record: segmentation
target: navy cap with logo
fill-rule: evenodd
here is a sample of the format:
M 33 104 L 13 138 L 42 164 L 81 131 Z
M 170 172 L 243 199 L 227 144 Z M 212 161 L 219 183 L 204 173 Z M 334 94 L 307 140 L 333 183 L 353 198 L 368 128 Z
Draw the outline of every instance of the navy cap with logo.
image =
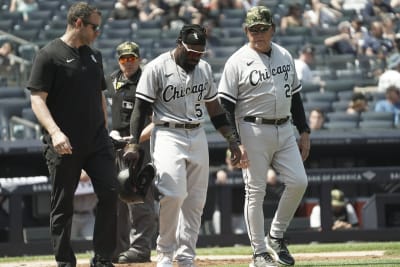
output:
M 181 30 L 179 35 L 178 40 L 184 42 L 185 44 L 196 45 L 206 45 L 206 32 L 205 28 L 197 24 L 188 24 L 183 26 Z

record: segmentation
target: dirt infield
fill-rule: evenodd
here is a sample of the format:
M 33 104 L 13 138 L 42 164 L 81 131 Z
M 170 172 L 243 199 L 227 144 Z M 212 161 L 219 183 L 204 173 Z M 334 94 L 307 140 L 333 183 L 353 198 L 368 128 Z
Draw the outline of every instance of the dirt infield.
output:
M 296 258 L 296 262 L 301 262 L 315 260 L 325 260 L 340 259 L 359 258 L 368 259 L 385 258 L 384 251 L 356 251 L 354 252 L 336 252 L 314 253 L 300 253 L 292 255 Z M 196 262 L 196 266 L 227 266 L 235 264 L 247 264 L 250 262 L 251 256 L 247 255 L 225 255 L 223 256 L 220 255 L 216 256 L 199 256 Z M 4 263 L 0 263 L 0 267 L 56 267 L 56 263 L 53 261 L 48 261 L 42 262 L 37 261 L 33 262 L 22 262 Z M 116 267 L 156 267 L 156 258 L 152 256 L 152 263 L 119 264 L 115 264 Z M 88 260 L 84 259 L 85 260 L 78 260 L 78 264 L 77 267 L 89 267 Z

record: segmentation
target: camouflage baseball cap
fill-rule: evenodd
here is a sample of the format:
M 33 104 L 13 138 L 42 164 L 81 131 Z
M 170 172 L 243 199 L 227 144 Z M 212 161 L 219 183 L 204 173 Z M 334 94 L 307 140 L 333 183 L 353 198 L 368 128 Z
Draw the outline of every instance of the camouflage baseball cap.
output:
M 134 42 L 130 42 L 128 41 L 118 45 L 117 49 L 117 54 L 118 58 L 119 58 L 124 55 L 132 55 L 136 57 L 140 57 L 139 48 L 139 46 Z
M 245 20 L 245 26 L 247 27 L 251 27 L 255 25 L 264 25 L 269 26 L 273 25 L 271 12 L 267 7 L 263 6 L 255 6 L 248 10 Z
M 345 205 L 344 196 L 344 192 L 338 189 L 333 189 L 331 192 L 331 205 L 334 206 L 343 206 Z

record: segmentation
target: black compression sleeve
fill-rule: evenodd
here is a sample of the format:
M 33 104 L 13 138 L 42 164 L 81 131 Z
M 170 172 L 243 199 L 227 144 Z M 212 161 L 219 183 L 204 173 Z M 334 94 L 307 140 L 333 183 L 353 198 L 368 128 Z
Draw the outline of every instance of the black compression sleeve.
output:
M 140 135 L 144 127 L 147 115 L 151 109 L 151 103 L 140 99 L 136 97 L 135 102 L 134 109 L 131 115 L 130 122 L 130 130 L 132 137 L 132 138 L 129 143 L 133 143 L 138 144 L 140 139 Z
M 235 113 L 235 104 L 230 101 L 223 98 L 220 98 L 221 105 L 223 108 L 225 110 L 228 122 L 232 125 L 234 132 L 238 134 L 238 138 L 240 139 L 238 131 L 237 132 Z
M 306 121 L 305 112 L 300 93 L 298 93 L 300 92 L 296 93 L 292 96 L 291 115 L 292 113 L 293 122 L 300 134 L 304 132 L 309 132 L 309 127 Z

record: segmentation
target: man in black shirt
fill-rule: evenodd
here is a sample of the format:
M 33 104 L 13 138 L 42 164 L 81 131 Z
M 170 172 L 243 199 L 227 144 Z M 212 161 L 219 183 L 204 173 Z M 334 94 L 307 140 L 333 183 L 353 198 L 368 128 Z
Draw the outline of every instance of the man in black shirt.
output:
M 118 226 L 117 247 L 115 253 L 115 261 L 119 263 L 142 262 L 150 262 L 151 246 L 152 239 L 156 232 L 157 222 L 153 195 L 148 193 L 144 203 L 136 204 L 127 204 L 123 201 L 119 201 L 118 206 Z M 141 75 L 142 71 L 140 67 L 141 60 L 139 50 L 139 46 L 133 42 L 123 42 L 117 48 L 117 52 L 119 68 L 111 74 L 107 84 L 108 92 L 112 99 L 112 121 L 113 129 L 110 133 L 111 137 L 117 140 L 122 139 L 130 140 L 130 120 L 134 105 L 136 89 L 137 84 Z M 148 126 L 143 132 L 141 139 L 145 153 L 145 159 L 143 164 L 150 162 L 149 141 L 152 125 L 147 121 Z M 117 157 L 122 156 L 122 152 L 120 149 L 117 153 Z
M 68 26 L 64 35 L 52 41 L 39 51 L 35 59 L 27 88 L 31 91 L 32 108 L 43 128 L 45 147 L 44 153 L 47 163 L 52 184 L 50 223 L 51 236 L 55 257 L 58 267 L 76 267 L 76 258 L 70 243 L 70 239 L 74 193 L 79 181 L 81 170 L 85 170 L 91 178 L 94 189 L 98 199 L 95 227 L 93 236 L 94 254 L 90 267 L 113 267 L 111 260 L 112 254 L 115 248 L 116 233 L 117 189 L 115 158 L 112 144 L 109 138 L 106 123 L 106 101 L 102 92 L 106 87 L 102 64 L 102 58 L 100 53 L 92 50 L 89 46 L 99 34 L 99 29 L 101 22 L 101 12 L 94 7 L 82 2 L 77 2 L 70 7 L 67 17 Z

